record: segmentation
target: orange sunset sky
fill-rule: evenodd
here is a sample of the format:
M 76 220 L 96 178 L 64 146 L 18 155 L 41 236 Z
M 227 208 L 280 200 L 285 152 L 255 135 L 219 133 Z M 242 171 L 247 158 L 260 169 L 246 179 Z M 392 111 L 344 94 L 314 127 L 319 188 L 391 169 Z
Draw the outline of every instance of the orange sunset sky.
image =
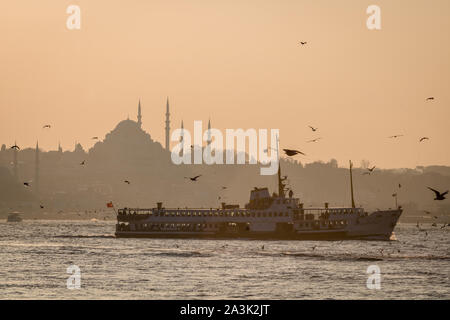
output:
M 93 136 L 102 137 L 128 116 L 135 120 L 138 100 L 142 102 L 143 128 L 164 145 L 165 100 L 169 95 L 172 129 L 179 127 L 182 118 L 186 128 L 193 130 L 193 120 L 211 121 L 214 129 L 280 128 L 281 148 L 297 148 L 308 155 L 295 157 L 304 163 L 335 158 L 344 167 L 350 158 L 357 164 L 364 158 L 381 168 L 412 167 L 419 165 L 450 165 L 450 0 L 370 0 L 304 0 L 160 0 L 72 0 L 2 0 L 0 7 L 0 144 L 34 147 L 37 139 L 44 150 L 57 149 L 59 140 L 64 150 L 73 148 L 77 140 L 87 149 L 94 144 Z M 366 8 L 373 4 L 381 7 L 382 30 L 368 30 Z M 71 3 L 81 7 L 81 30 L 68 30 L 66 9 Z M 316 137 L 324 138 L 315 144 L 305 142 Z M 309 129 L 308 124 L 320 128 L 315 134 Z M 404 134 L 399 140 L 386 138 L 397 134 Z M 421 136 L 431 137 L 429 141 L 418 143 Z M 51 130 L 42 129 L 44 124 L 52 124 Z M 299 41 L 308 41 L 307 45 L 301 46 Z M 425 101 L 432 96 L 434 101 Z

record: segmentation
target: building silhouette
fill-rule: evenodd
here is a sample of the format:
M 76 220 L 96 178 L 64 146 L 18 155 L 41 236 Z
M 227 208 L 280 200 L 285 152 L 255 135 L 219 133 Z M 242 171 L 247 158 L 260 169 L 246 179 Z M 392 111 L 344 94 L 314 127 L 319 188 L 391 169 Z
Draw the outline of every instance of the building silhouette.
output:
M 40 180 L 39 182 L 40 174 L 40 165 L 39 152 L 39 148 L 38 141 L 36 142 L 35 157 L 35 172 L 34 183 L 33 183 L 35 194 L 38 195 L 39 193 L 39 186 Z
M 166 118 L 165 125 L 166 123 L 165 130 L 165 149 L 169 151 L 170 147 L 170 119 L 169 104 L 169 100 L 167 96 L 166 109 Z
M 137 123 L 138 124 L 141 129 L 142 127 L 142 121 L 141 106 L 140 99 L 139 101 L 138 108 Z

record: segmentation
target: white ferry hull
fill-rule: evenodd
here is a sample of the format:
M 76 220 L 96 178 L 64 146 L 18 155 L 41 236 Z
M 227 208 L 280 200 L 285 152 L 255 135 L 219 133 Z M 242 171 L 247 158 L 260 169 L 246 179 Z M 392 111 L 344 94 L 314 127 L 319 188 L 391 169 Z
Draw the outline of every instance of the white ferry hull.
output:
M 197 230 L 183 231 L 170 229 L 164 230 L 117 230 L 115 234 L 117 238 L 158 238 L 191 239 L 241 239 L 264 240 L 385 240 L 390 240 L 393 234 L 393 230 L 403 210 L 396 210 L 378 211 L 366 216 L 360 216 L 348 217 L 346 225 L 342 226 L 338 226 L 322 221 L 323 225 L 313 225 L 313 228 L 305 228 L 301 229 L 301 223 L 295 221 L 283 223 L 284 228 L 279 228 L 272 231 L 251 231 L 251 223 L 237 222 L 238 219 L 230 219 L 237 227 L 230 229 L 223 228 L 215 231 Z M 140 220 L 142 224 L 151 223 L 153 219 L 149 218 L 146 220 Z M 207 226 L 214 219 L 203 219 Z M 171 223 L 177 219 L 166 219 Z M 337 219 L 343 219 L 338 216 Z

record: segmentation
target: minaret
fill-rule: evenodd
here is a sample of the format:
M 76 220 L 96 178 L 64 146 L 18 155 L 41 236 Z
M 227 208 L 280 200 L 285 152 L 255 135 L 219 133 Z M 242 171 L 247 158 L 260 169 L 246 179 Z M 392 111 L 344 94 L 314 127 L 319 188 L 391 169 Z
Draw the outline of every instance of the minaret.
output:
M 166 123 L 165 132 L 165 149 L 168 150 L 169 150 L 170 146 L 170 121 L 169 104 L 169 100 L 167 96 L 166 109 L 166 118 L 165 125 Z
M 211 127 L 210 118 L 208 121 L 208 125 L 207 140 L 207 145 L 211 144 L 212 140 L 211 133 Z
M 138 127 L 142 127 L 142 122 L 141 107 L 140 100 L 139 98 L 138 110 L 137 121 L 138 119 L 137 124 L 140 126 Z
M 18 180 L 18 152 L 16 148 L 14 148 L 13 169 L 13 173 L 16 180 Z M 17 145 L 16 141 L 14 145 Z
M 184 128 L 183 119 L 181 122 L 181 131 L 180 136 L 181 150 L 181 154 L 184 154 Z
M 63 150 L 62 149 L 60 142 L 58 144 L 58 152 L 61 153 L 62 153 Z
M 34 186 L 34 190 L 36 194 L 39 194 L 39 163 L 40 165 L 39 158 L 39 151 L 38 140 L 36 144 L 35 157 L 35 173 Z
M 352 208 L 355 208 L 354 196 L 353 189 L 352 171 L 353 164 L 351 160 L 349 161 L 350 173 L 350 180 L 351 192 L 351 196 Z

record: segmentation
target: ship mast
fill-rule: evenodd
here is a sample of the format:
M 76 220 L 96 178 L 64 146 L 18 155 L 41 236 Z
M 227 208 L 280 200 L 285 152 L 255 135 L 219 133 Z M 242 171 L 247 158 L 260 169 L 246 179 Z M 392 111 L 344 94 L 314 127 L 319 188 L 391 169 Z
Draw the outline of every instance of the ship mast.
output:
M 284 190 L 284 184 L 281 182 L 283 181 L 281 178 L 281 169 L 279 153 L 279 140 L 277 135 L 277 152 L 278 170 L 278 193 L 279 197 L 283 198 L 285 197 Z
M 354 196 L 353 189 L 352 171 L 352 169 L 353 165 L 351 161 L 352 160 L 349 160 L 350 170 L 350 180 L 351 192 L 351 196 L 352 208 L 355 208 Z

